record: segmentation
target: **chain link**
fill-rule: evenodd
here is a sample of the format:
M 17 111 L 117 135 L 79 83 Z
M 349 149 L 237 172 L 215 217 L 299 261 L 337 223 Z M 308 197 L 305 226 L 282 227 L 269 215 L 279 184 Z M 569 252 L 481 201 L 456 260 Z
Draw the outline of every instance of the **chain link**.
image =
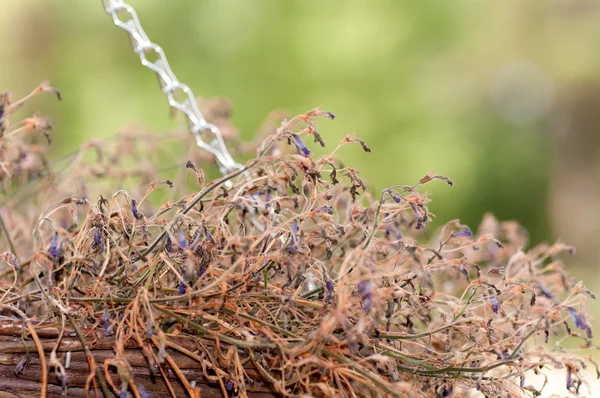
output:
M 185 116 L 190 130 L 194 135 L 198 146 L 214 155 L 221 173 L 225 175 L 234 170 L 243 168 L 242 166 L 234 161 L 226 147 L 221 132 L 214 124 L 207 122 L 198 108 L 194 94 L 188 86 L 178 81 L 171 69 L 162 48 L 150 40 L 141 26 L 136 12 L 133 7 L 120 0 L 102 0 L 105 12 L 111 16 L 115 25 L 128 33 L 134 51 L 139 57 L 142 65 L 156 73 L 162 91 L 167 95 L 169 104 L 172 108 L 182 112 Z M 202 139 L 202 135 L 212 136 L 212 140 L 208 143 Z M 151 55 L 158 58 L 154 61 L 150 60 Z M 178 97 L 184 97 L 181 102 Z M 120 15 L 126 18 L 121 20 Z

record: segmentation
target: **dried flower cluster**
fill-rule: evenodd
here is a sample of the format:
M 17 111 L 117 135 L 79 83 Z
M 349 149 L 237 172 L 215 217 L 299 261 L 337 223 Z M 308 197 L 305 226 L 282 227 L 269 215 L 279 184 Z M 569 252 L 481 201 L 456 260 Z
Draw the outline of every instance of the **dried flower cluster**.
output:
M 162 161 L 158 152 L 190 140 L 186 133 L 159 138 L 137 133 L 122 134 L 115 140 L 88 142 L 59 169 L 50 165 L 32 133 L 49 134 L 49 123 L 39 115 L 12 126 L 8 118 L 24 101 L 11 103 L 7 94 L 0 98 L 0 182 L 3 260 L 0 270 L 0 344 L 0 352 L 13 353 L 5 359 L 18 379 L 35 367 L 42 392 L 54 384 L 83 394 L 128 396 L 229 396 L 452 397 L 478 390 L 487 397 L 536 396 L 544 386 L 531 383 L 527 377 L 550 368 L 564 368 L 565 388 L 576 395 L 585 384 L 578 372 L 593 360 L 560 344 L 568 338 L 581 340 L 581 348 L 593 347 L 592 330 L 583 308 L 587 297 L 594 295 L 565 274 L 560 257 L 573 249 L 563 244 L 539 245 L 525 252 L 528 236 L 516 222 L 501 223 L 488 214 L 476 232 L 454 220 L 433 234 L 427 227 L 433 216 L 420 186 L 436 180 L 454 185 L 446 176 L 426 175 L 416 184 L 389 187 L 374 199 L 356 169 L 340 166 L 333 155 L 344 145 L 355 143 L 370 151 L 364 142 L 350 134 L 328 155 L 317 159 L 311 154 L 311 141 L 324 147 L 326 142 L 317 129 L 316 120 L 335 116 L 317 109 L 282 122 L 270 132 L 244 169 L 208 182 L 195 149 L 171 167 L 172 153 Z M 85 378 L 79 378 L 71 360 L 79 352 Z M 216 123 L 229 123 L 223 112 L 217 112 Z M 33 92 L 53 91 L 46 83 Z

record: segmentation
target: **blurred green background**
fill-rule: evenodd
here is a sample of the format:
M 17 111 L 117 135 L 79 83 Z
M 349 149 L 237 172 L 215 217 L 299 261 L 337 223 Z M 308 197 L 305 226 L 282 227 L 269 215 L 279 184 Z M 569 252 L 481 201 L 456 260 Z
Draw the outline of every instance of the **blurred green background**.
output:
M 281 108 L 297 114 L 319 105 L 339 116 L 334 122 L 321 121 L 321 130 L 331 147 L 350 131 L 365 139 L 374 152 L 368 155 L 357 148 L 346 148 L 340 153 L 345 163 L 360 169 L 373 192 L 394 184 L 412 184 L 432 169 L 455 180 L 453 190 L 441 182 L 428 185 L 438 223 L 459 218 L 475 229 L 485 211 L 492 211 L 499 219 L 518 219 L 530 231 L 533 241 L 561 239 L 578 247 L 573 272 L 593 287 L 598 279 L 600 228 L 600 2 L 590 0 L 462 1 L 443 2 L 438 0 L 403 1 L 393 0 L 346 1 L 254 0 L 153 1 L 131 0 L 150 38 L 165 48 L 173 71 L 201 97 L 226 96 L 234 103 L 234 121 L 248 141 L 269 111 Z M 45 78 L 62 91 L 64 102 L 38 98 L 32 106 L 51 116 L 55 126 L 55 156 L 68 152 L 92 136 L 106 137 L 131 124 L 144 126 L 157 134 L 184 125 L 181 119 L 172 120 L 153 73 L 140 66 L 124 32 L 113 26 L 98 0 L 0 0 L 0 89 L 23 95 Z

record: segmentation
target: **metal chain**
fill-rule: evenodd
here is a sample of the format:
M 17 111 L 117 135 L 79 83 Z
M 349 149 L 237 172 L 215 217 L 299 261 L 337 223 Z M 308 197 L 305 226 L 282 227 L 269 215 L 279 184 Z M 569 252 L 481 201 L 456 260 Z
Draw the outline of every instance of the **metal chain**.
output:
M 226 148 L 221 132 L 214 124 L 208 123 L 198 108 L 192 90 L 186 85 L 179 82 L 170 67 L 162 48 L 156 44 L 152 43 L 142 28 L 134 8 L 120 0 L 102 0 L 106 13 L 112 17 L 114 24 L 128 33 L 135 53 L 139 55 L 142 65 L 155 72 L 162 90 L 167 96 L 171 107 L 184 113 L 191 131 L 194 135 L 198 146 L 212 153 L 216 158 L 220 171 L 224 175 L 234 170 L 243 168 L 243 166 L 235 162 Z M 314 276 L 306 275 L 306 289 L 310 291 L 316 288 Z M 215 136 L 209 144 L 202 140 L 201 135 L 204 131 Z M 254 215 L 251 219 L 255 227 L 260 231 L 265 231 L 263 227 Z M 146 53 L 155 53 L 159 58 L 153 62 L 147 59 Z M 176 93 L 183 93 L 186 97 L 182 103 L 176 99 Z M 128 14 L 128 20 L 122 21 L 119 17 L 119 13 Z M 271 208 L 270 213 L 274 215 L 274 208 Z M 284 243 L 285 239 L 283 235 L 280 239 Z
M 115 25 L 127 32 L 131 41 L 134 52 L 138 54 L 142 65 L 156 73 L 162 91 L 167 95 L 169 104 L 173 108 L 182 112 L 185 116 L 189 127 L 194 136 L 199 147 L 213 154 L 216 158 L 220 171 L 224 175 L 232 171 L 244 167 L 234 161 L 226 147 L 221 132 L 214 124 L 207 122 L 198 108 L 194 94 L 188 86 L 178 81 L 171 69 L 162 48 L 150 40 L 142 28 L 134 8 L 121 0 L 102 0 L 106 13 L 110 15 Z M 213 135 L 212 140 L 208 143 L 202 139 L 202 134 Z M 153 54 L 159 58 L 155 61 L 148 60 L 148 55 Z M 184 96 L 184 101 L 178 101 L 177 96 Z M 120 19 L 119 15 L 126 16 L 125 20 Z

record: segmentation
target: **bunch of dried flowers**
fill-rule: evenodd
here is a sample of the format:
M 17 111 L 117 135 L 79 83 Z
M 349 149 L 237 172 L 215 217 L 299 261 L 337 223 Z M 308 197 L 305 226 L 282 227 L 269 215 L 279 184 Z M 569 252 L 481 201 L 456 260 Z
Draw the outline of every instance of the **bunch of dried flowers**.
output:
M 334 154 L 347 144 L 359 144 L 367 153 L 372 150 L 353 134 L 346 137 L 326 156 L 315 158 L 310 145 L 327 145 L 315 122 L 335 115 L 316 109 L 281 122 L 270 130 L 245 168 L 209 182 L 201 166 L 209 159 L 191 149 L 182 158 L 168 148 L 183 148 L 190 138 L 185 132 L 159 137 L 133 131 L 105 141 L 91 140 L 54 167 L 33 132 L 49 137 L 50 123 L 38 115 L 13 125 L 9 118 L 34 93 L 56 90 L 44 83 L 23 100 L 11 103 L 8 93 L 0 97 L 0 172 L 2 268 L 0 278 L 0 352 L 10 353 L 0 367 L 9 366 L 17 379 L 35 367 L 43 395 L 53 383 L 84 395 L 159 396 L 231 396 L 340 396 L 448 397 L 477 390 L 489 397 L 539 395 L 544 386 L 529 382 L 528 376 L 557 368 L 565 369 L 565 389 L 577 395 L 585 382 L 579 372 L 594 360 L 579 351 L 593 346 L 591 325 L 584 310 L 586 298 L 594 295 L 566 274 L 560 257 L 573 249 L 561 243 L 539 245 L 527 250 L 527 234 L 516 222 L 499 222 L 488 214 L 476 232 L 454 220 L 437 231 L 427 231 L 432 217 L 422 185 L 436 181 L 453 185 L 448 177 L 428 174 L 415 184 L 391 186 L 374 198 L 355 168 L 339 166 Z M 220 101 L 203 103 L 211 118 L 235 141 L 237 136 Z M 74 352 L 83 352 L 84 378 L 80 378 L 70 362 Z M 579 350 L 567 350 L 561 343 L 568 338 L 582 341 Z M 241 152 L 250 148 L 231 142 Z M 23 394 L 11 383 L 12 393 Z

